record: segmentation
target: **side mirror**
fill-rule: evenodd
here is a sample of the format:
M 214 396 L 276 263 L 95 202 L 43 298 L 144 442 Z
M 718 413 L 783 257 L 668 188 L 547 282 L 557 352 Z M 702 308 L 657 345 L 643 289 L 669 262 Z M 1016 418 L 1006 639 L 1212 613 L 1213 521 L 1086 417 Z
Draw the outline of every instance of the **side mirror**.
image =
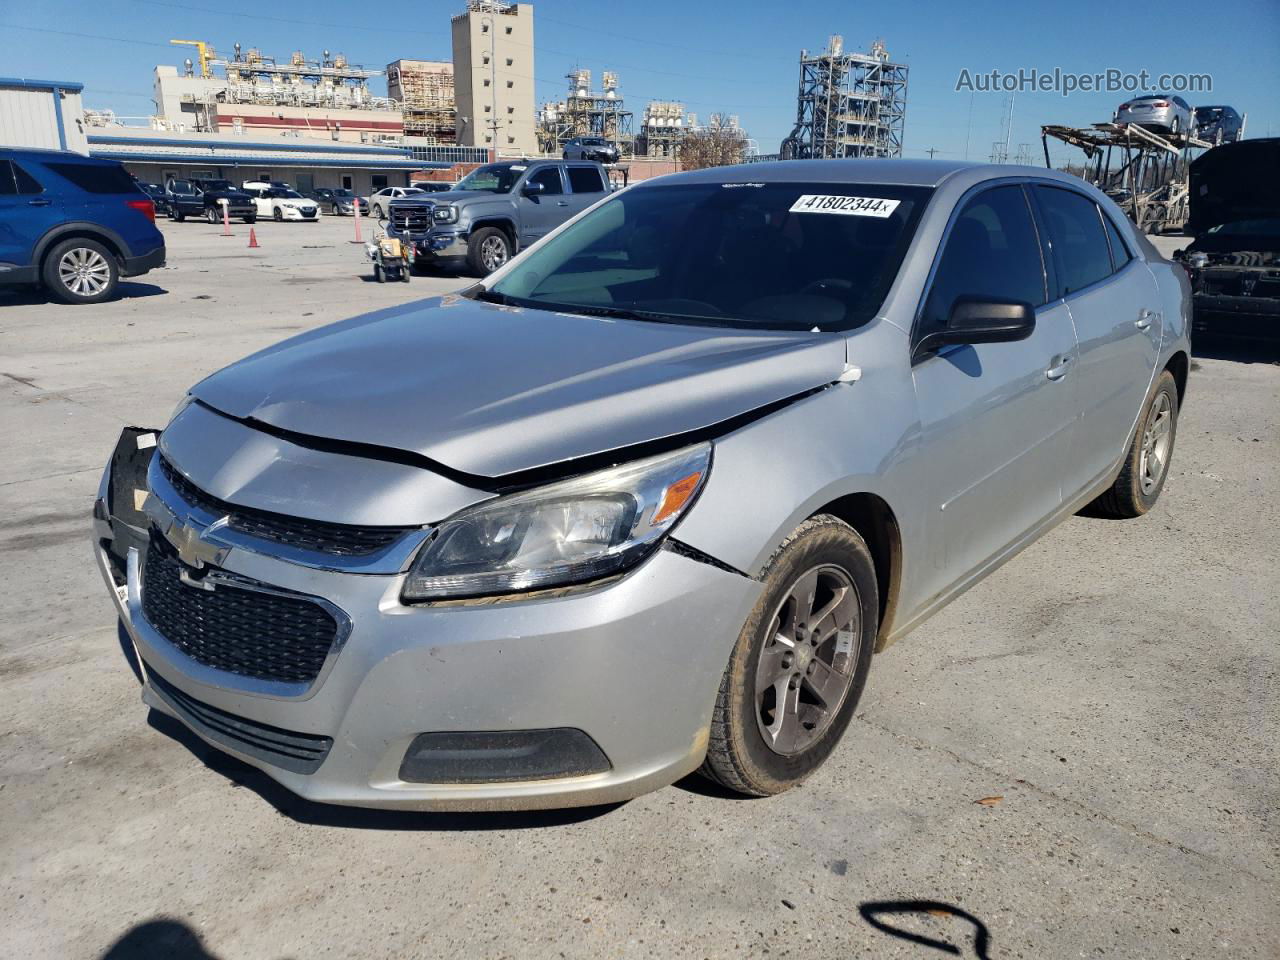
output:
M 545 189 L 545 185 L 540 182 L 528 181 L 522 187 L 522 193 L 526 196 L 533 197 L 542 194 Z
M 1030 304 L 1022 301 L 1002 300 L 971 296 L 961 296 L 956 299 L 945 327 L 926 335 L 917 346 L 915 353 L 917 357 L 932 353 L 947 345 L 1010 342 L 1023 340 L 1031 336 L 1035 328 L 1035 310 Z

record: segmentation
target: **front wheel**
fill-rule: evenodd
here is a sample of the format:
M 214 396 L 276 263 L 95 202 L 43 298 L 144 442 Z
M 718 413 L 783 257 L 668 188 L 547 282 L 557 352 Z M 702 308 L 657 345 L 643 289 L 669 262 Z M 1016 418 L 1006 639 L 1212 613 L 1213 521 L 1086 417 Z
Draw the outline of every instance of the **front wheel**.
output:
M 700 773 L 735 791 L 754 796 L 779 794 L 802 781 L 828 758 L 850 722 L 866 680 L 878 628 L 878 593 L 873 559 L 864 540 L 853 528 L 831 515 L 817 515 L 799 526 L 778 549 L 765 568 L 763 593 L 742 630 L 722 679 L 712 719 L 708 752 Z
M 210 206 L 205 209 L 205 214 L 207 222 L 211 224 L 217 224 L 219 220 L 219 217 L 216 210 Z
M 250 215 L 242 218 L 245 224 L 252 224 L 256 223 L 257 215 Z
M 1118 519 L 1129 519 L 1144 515 L 1155 505 L 1166 479 L 1175 441 L 1179 406 L 1177 386 L 1172 373 L 1165 369 L 1161 374 L 1141 419 L 1126 459 L 1112 487 L 1089 505 L 1084 512 L 1090 515 Z
M 273 219 L 277 222 L 283 222 L 283 214 L 281 208 L 277 207 L 273 209 Z
M 183 222 L 185 219 L 185 214 L 182 212 L 175 209 L 171 211 L 170 216 L 171 220 L 178 222 Z
M 472 271 L 482 276 L 486 276 L 503 266 L 511 258 L 511 248 L 509 239 L 502 230 L 487 226 L 474 232 L 468 242 L 467 260 Z
M 381 264 L 375 263 L 373 270 L 374 277 L 376 282 L 381 284 L 386 282 L 386 276 L 385 271 Z

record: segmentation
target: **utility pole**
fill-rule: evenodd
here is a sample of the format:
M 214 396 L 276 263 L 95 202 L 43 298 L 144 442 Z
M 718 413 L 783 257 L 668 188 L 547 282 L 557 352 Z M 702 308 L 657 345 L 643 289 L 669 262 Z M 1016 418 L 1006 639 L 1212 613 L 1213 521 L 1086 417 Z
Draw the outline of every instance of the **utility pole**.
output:
M 928 154 L 930 159 L 933 159 L 936 149 L 931 147 L 926 150 Z

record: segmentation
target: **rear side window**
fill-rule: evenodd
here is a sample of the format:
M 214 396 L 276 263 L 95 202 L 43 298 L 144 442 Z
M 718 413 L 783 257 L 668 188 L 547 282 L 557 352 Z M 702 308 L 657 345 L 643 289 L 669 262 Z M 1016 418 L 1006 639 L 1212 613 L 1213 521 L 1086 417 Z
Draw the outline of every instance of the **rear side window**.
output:
M 1094 202 L 1069 190 L 1037 185 L 1035 188 L 1044 217 L 1045 225 L 1057 266 L 1057 290 L 1054 297 L 1063 297 L 1108 277 L 1112 271 L 1111 255 L 1100 212 Z
M 1036 306 L 1046 302 L 1044 270 L 1039 243 L 1025 194 L 1020 186 L 1010 185 L 988 190 L 968 200 L 953 224 L 935 274 L 918 337 L 943 329 L 957 298 L 967 296 L 1020 301 Z
M 1134 258 L 1119 230 L 1109 216 L 1103 214 L 1103 223 L 1109 242 L 1113 271 L 1118 271 Z
M 12 169 L 11 162 L 7 159 L 0 159 L 0 196 L 13 195 L 16 193 L 16 185 Z
M 558 195 L 564 193 L 562 185 L 559 169 L 553 166 L 537 171 L 529 177 L 529 183 L 542 183 L 544 195 Z
M 576 194 L 583 193 L 599 193 L 605 191 L 605 186 L 598 170 L 590 167 L 571 167 L 567 168 L 571 191 Z
M 190 194 L 194 193 L 194 189 L 191 183 L 185 180 L 175 180 L 170 182 L 170 191 L 176 194 Z
M 87 192 L 95 194 L 127 194 L 140 192 L 138 186 L 123 168 L 117 165 L 53 162 L 49 162 L 44 165 L 57 174 Z
M 12 161 L 11 164 L 16 186 L 16 193 L 20 195 L 39 194 L 43 192 L 43 186 L 16 161 Z

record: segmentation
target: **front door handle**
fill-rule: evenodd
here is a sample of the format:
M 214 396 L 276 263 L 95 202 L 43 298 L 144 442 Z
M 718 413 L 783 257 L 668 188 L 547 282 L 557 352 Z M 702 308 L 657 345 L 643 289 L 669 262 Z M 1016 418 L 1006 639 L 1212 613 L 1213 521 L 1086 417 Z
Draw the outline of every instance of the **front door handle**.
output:
M 557 206 L 562 207 L 566 207 L 569 205 L 567 201 L 557 201 Z
M 1135 326 L 1141 330 L 1145 330 L 1150 327 L 1155 317 L 1153 311 L 1146 309 L 1142 309 L 1139 314 L 1138 318 L 1135 322 Z
M 1055 365 L 1049 367 L 1045 372 L 1048 379 L 1056 381 L 1065 377 L 1073 357 L 1066 355 L 1059 358 L 1055 358 Z
M 51 204 L 50 200 L 46 198 L 40 198 L 27 201 L 30 206 L 47 206 Z

